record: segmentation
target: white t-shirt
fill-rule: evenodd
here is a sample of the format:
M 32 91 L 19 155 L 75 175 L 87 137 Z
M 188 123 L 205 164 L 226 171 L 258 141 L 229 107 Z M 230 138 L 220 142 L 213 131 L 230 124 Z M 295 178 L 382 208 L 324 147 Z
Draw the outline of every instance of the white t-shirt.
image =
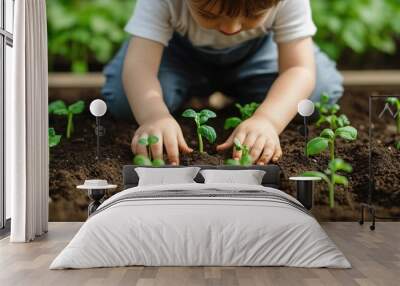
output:
M 274 40 L 278 43 L 289 42 L 301 38 L 312 36 L 316 33 L 316 28 L 312 20 L 310 4 L 309 0 L 283 0 L 273 7 L 268 12 L 268 16 L 262 26 L 251 30 L 243 31 L 236 35 L 230 36 L 225 35 L 216 30 L 205 29 L 198 25 L 191 15 L 185 0 L 138 0 L 136 6 L 134 14 L 125 27 L 125 31 L 133 35 L 159 42 L 166 46 L 171 38 L 174 32 L 187 37 L 194 46 L 221 49 L 231 47 L 252 39 L 274 32 Z

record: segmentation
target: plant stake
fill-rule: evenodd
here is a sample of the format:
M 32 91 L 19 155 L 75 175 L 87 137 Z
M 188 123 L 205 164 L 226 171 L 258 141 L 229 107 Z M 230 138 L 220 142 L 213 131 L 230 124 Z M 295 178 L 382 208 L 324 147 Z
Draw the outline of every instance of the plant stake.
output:
M 105 102 L 99 99 L 95 99 L 97 100 L 92 101 L 90 105 L 90 111 L 92 115 L 96 117 L 96 124 L 95 133 L 97 137 L 96 158 L 96 160 L 99 160 L 100 156 L 100 137 L 105 135 L 105 129 L 104 127 L 100 125 L 100 118 L 105 114 L 107 110 L 107 106 Z
M 307 118 L 313 114 L 315 109 L 314 104 L 311 100 L 305 99 L 301 101 L 300 101 L 298 105 L 298 113 L 303 117 L 304 121 L 304 127 L 305 147 L 305 154 L 308 159 L 307 143 L 308 141 L 308 134 L 309 134 Z

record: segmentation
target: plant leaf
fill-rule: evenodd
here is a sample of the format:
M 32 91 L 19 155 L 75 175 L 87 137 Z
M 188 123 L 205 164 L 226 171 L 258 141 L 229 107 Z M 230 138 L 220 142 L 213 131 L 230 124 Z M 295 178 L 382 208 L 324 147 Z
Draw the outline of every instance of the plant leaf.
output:
M 238 138 L 234 138 L 234 141 L 233 142 L 236 150 L 238 151 L 242 150 L 242 146 L 243 147 L 239 139 Z
M 335 134 L 331 129 L 327 128 L 325 129 L 321 132 L 320 137 L 322 137 L 330 140 L 334 140 L 335 136 Z
M 186 110 L 182 113 L 183 118 L 184 117 L 189 118 L 196 118 L 197 116 L 196 110 L 195 112 L 193 109 L 188 109 Z
M 224 125 L 224 129 L 227 130 L 231 128 L 236 128 L 241 122 L 242 124 L 242 120 L 238 117 L 232 117 L 227 119 L 226 118 Z
M 77 60 L 73 60 L 71 66 L 72 73 L 77 74 L 84 74 L 88 72 L 88 63 L 83 60 L 79 59 L 75 59 Z
M 242 156 L 246 156 L 249 155 L 249 150 L 248 146 L 244 145 L 242 145 Z
M 243 107 L 241 104 L 237 103 L 236 102 L 235 107 L 238 108 L 239 112 L 240 112 Z
M 328 109 L 330 110 L 328 111 L 332 114 L 336 114 L 340 109 L 340 106 L 337 104 L 334 104 L 330 105 Z
M 400 99 L 399 99 L 395 97 L 388 97 L 386 100 L 386 102 L 394 106 L 397 106 L 398 101 L 400 101 Z
M 245 120 L 251 117 L 257 109 L 259 106 L 259 104 L 255 102 L 251 102 L 253 103 L 245 104 L 243 107 L 239 108 L 241 114 L 242 120 Z
M 315 171 L 307 171 L 303 173 L 299 176 L 310 177 L 318 177 L 324 180 L 327 184 L 331 184 L 330 180 L 327 175 L 321 172 Z
M 320 154 L 321 153 L 327 149 L 329 145 L 328 139 L 321 137 L 316 137 L 307 143 L 307 154 L 311 156 L 314 155 Z
M 55 129 L 53 128 L 49 128 L 48 131 L 48 135 L 49 137 L 57 135 L 56 134 Z
M 335 133 L 337 137 L 338 136 L 344 139 L 349 141 L 353 141 L 357 139 L 357 131 L 354 127 L 350 126 L 347 126 L 336 129 Z
M 329 168 L 332 172 L 341 171 L 348 172 L 348 173 L 352 172 L 352 166 L 348 163 L 343 160 L 343 159 L 338 158 L 329 162 Z
M 225 165 L 235 166 L 239 166 L 240 164 L 239 160 L 232 159 L 229 159 L 225 160 Z
M 66 109 L 58 109 L 56 110 L 55 111 L 54 109 L 53 114 L 60 116 L 68 116 L 68 110 Z
M 398 97 L 394 98 L 395 100 L 394 99 L 392 104 L 395 106 L 393 107 L 396 107 L 398 114 L 400 111 L 400 98 L 396 98 Z
M 336 129 L 337 121 L 337 116 L 335 115 L 331 115 L 326 117 L 326 122 L 328 122 L 328 123 L 331 127 L 331 128 L 335 130 Z
M 350 124 L 350 122 L 347 116 L 343 114 L 341 115 L 337 118 L 337 123 L 339 127 L 343 127 L 351 125 Z
M 395 144 L 396 149 L 400 150 L 400 141 L 397 141 Z
M 326 104 L 329 103 L 330 97 L 328 93 L 326 92 L 324 92 L 321 94 L 320 101 L 322 104 Z
M 53 101 L 53 102 L 49 104 L 48 109 L 48 113 L 51 114 L 55 113 L 56 109 L 57 110 L 62 113 L 62 112 L 66 112 L 63 114 L 56 114 L 59 115 L 64 115 L 68 113 L 67 110 L 67 108 L 65 104 L 62 100 L 56 100 L 58 101 Z
M 348 186 L 348 179 L 344 176 L 339 175 L 335 174 L 333 176 L 333 183 L 342 185 L 347 186 Z
M 204 110 L 201 110 L 199 114 L 200 120 L 200 124 L 204 124 L 205 123 L 211 118 L 215 118 L 217 116 L 216 113 L 212 111 L 207 109 L 202 109 Z
M 139 139 L 138 142 L 140 145 L 147 146 L 149 145 L 149 142 L 147 137 L 143 137 Z
M 329 110 L 326 105 L 322 106 L 321 106 L 319 110 L 321 114 L 323 114 L 327 115 L 329 112 Z
M 326 116 L 322 115 L 320 115 L 320 116 L 317 122 L 316 121 L 316 126 L 319 127 L 324 123 L 326 122 Z
M 207 116 L 201 115 L 200 115 L 199 119 L 200 125 L 201 125 L 207 122 L 209 118 Z
M 60 143 L 62 136 L 60 135 L 56 135 L 50 138 L 49 139 L 49 147 L 51 148 L 56 146 Z
M 68 107 L 68 111 L 74 114 L 80 114 L 84 111 L 85 107 L 85 102 L 81 100 L 72 104 Z
M 152 162 L 149 159 L 149 158 L 143 155 L 136 155 L 133 160 L 133 164 L 135 165 L 142 166 L 152 166 Z
M 147 139 L 148 145 L 153 145 L 159 142 L 159 138 L 158 137 L 154 135 L 150 135 Z
M 162 159 L 154 159 L 152 163 L 152 166 L 158 167 L 163 166 L 165 165 L 165 161 Z
M 62 135 L 57 135 L 53 127 L 48 129 L 48 133 L 49 147 L 51 148 L 56 146 L 60 143 Z
M 242 157 L 240 159 L 240 165 L 245 166 L 251 166 L 253 161 L 251 156 L 248 154 L 246 155 L 242 155 Z
M 214 143 L 217 137 L 216 133 L 213 127 L 206 125 L 201 125 L 198 130 L 202 136 L 206 138 L 210 143 Z

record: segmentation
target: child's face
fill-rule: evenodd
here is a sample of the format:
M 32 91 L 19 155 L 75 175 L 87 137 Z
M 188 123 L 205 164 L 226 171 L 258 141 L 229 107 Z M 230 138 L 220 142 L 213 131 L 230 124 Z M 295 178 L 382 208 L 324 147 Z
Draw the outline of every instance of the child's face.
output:
M 197 5 L 192 1 L 188 1 L 189 9 L 193 17 L 198 24 L 203 27 L 207 29 L 213 29 L 218 31 L 224 34 L 229 36 L 237 34 L 242 31 L 249 30 L 261 26 L 264 22 L 268 14 L 269 9 L 261 10 L 252 15 L 247 16 L 245 15 L 240 15 L 236 17 L 231 17 L 224 15 L 219 15 L 220 8 L 218 3 L 212 7 L 201 7 Z

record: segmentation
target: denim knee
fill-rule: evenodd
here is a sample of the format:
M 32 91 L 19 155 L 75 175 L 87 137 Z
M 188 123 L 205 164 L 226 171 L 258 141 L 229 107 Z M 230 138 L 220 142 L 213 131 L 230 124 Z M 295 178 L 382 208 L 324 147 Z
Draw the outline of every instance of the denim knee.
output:
M 188 87 L 189 81 L 178 74 L 172 71 L 160 69 L 158 76 L 162 90 L 163 96 L 164 101 L 168 108 L 171 114 L 172 113 L 176 112 L 182 105 L 184 101 L 188 96 Z
M 336 103 L 342 96 L 344 91 L 343 84 L 343 77 L 337 69 L 334 61 L 330 60 L 326 54 L 320 51 L 318 47 L 316 47 L 315 55 L 316 65 L 317 66 L 316 73 L 316 85 L 312 95 L 310 99 L 314 102 L 319 101 L 322 93 L 328 93 L 331 99 L 331 103 Z

